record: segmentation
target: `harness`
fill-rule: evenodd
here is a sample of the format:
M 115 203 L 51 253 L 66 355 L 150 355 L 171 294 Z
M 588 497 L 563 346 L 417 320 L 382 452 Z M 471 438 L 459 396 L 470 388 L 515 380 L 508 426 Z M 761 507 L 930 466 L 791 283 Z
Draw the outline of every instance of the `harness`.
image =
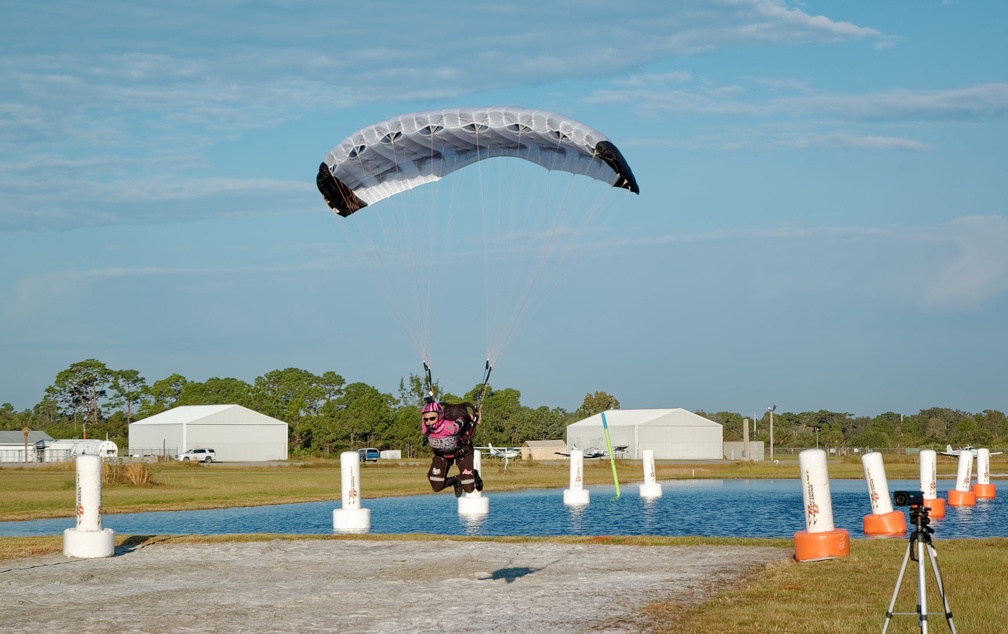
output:
M 424 438 L 431 447 L 435 454 L 447 459 L 462 457 L 468 452 L 472 450 L 471 438 L 475 430 L 475 424 L 464 419 L 452 420 L 443 419 L 436 432 L 425 426 Z M 482 402 L 487 392 L 489 378 L 493 367 L 487 358 L 482 384 L 475 400 L 475 421 L 479 420 Z M 428 404 L 435 402 L 431 373 L 431 369 L 425 361 L 423 363 L 427 393 L 424 397 L 424 402 Z M 440 430 L 447 425 L 451 425 L 456 427 L 452 433 L 444 434 Z

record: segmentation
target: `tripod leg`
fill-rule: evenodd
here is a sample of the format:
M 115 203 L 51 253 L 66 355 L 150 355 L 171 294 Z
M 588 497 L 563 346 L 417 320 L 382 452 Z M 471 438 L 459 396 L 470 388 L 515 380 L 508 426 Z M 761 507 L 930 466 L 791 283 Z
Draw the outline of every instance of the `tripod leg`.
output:
M 887 611 L 886 616 L 882 630 L 882 634 L 886 634 L 888 626 L 893 615 L 894 608 L 905 573 L 908 561 L 911 553 L 910 544 L 908 544 L 899 572 L 891 600 Z
M 925 552 L 925 544 L 923 539 L 917 539 L 918 591 L 919 598 L 917 607 L 921 634 L 928 634 L 928 617 L 927 598 L 925 573 L 926 571 L 924 558 Z
M 957 634 L 955 628 L 951 609 L 945 591 L 943 581 L 937 559 L 937 553 L 932 544 L 928 543 L 927 550 L 939 595 L 942 600 L 946 619 L 952 634 Z

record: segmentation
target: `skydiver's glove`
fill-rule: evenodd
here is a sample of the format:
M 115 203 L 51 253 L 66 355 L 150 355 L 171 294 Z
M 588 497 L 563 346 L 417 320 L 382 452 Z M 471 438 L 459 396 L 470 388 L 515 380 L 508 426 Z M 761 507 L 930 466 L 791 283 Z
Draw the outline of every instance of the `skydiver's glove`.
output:
M 422 434 L 421 446 L 426 446 L 429 444 L 429 440 L 427 435 L 425 433 L 423 436 Z

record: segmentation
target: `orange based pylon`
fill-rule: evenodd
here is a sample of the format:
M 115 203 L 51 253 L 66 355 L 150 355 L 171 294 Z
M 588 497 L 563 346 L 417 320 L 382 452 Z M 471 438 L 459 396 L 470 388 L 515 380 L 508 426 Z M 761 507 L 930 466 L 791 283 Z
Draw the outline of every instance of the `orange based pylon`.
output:
M 996 486 L 992 483 L 985 484 L 975 483 L 972 486 L 972 491 L 975 495 L 977 499 L 994 499 L 996 496 Z
M 839 558 L 849 556 L 850 552 L 850 538 L 849 533 L 846 529 L 838 528 L 830 531 L 811 533 L 806 530 L 799 531 L 794 534 L 795 560 L 799 562 L 808 561 L 814 561 L 832 558 Z
M 960 491 L 956 489 L 953 489 L 948 491 L 948 502 L 950 506 L 975 506 L 977 497 L 973 491 Z
M 876 537 L 887 536 L 905 536 L 907 529 L 906 519 L 903 512 L 895 510 L 889 513 L 871 514 L 865 516 L 863 522 L 863 531 L 866 536 L 872 536 Z
M 926 499 L 925 497 L 923 506 L 927 508 L 929 512 L 929 517 L 935 519 L 943 519 L 946 515 L 946 504 L 944 498 Z

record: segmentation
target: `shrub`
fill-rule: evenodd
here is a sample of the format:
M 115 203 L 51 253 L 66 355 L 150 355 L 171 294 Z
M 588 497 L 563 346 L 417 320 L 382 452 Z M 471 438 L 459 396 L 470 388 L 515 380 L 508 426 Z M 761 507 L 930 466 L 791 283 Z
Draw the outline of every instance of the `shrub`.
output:
M 137 486 L 145 486 L 151 484 L 151 473 L 149 468 L 144 462 L 131 462 L 125 464 L 104 462 L 102 469 L 102 477 L 103 483 L 126 484 Z

